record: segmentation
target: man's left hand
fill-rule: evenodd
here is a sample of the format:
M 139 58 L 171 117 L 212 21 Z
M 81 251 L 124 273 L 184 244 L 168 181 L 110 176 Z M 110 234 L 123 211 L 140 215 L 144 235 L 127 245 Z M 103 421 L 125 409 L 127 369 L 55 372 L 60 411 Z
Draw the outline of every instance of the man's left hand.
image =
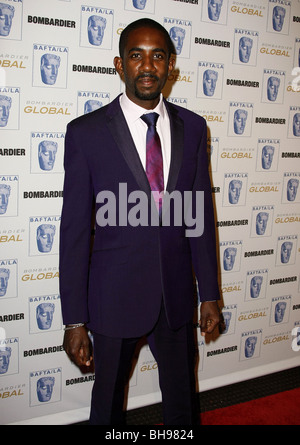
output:
M 201 335 L 204 336 L 213 332 L 213 331 L 219 324 L 221 320 L 219 307 L 216 301 L 207 301 L 201 303 L 200 314 L 201 317 L 200 320 Z

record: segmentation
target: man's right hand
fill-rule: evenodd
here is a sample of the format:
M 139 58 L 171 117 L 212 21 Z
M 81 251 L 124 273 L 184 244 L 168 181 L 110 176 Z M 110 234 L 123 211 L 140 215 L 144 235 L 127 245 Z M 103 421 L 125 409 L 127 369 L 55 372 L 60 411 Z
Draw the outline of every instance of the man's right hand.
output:
M 65 331 L 63 346 L 65 350 L 71 361 L 72 361 L 78 366 L 90 366 L 92 359 L 93 361 L 92 352 L 92 345 L 86 327 L 82 326 L 74 328 Z

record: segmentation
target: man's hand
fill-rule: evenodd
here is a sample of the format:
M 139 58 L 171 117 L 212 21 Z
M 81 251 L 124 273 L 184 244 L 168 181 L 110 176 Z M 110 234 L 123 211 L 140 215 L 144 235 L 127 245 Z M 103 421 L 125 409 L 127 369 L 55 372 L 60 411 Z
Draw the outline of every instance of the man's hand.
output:
M 213 332 L 213 331 L 220 322 L 221 321 L 219 308 L 217 303 L 216 301 L 210 302 L 211 301 L 201 302 L 200 315 L 201 316 L 200 321 L 201 335 L 204 336 Z
M 65 331 L 63 346 L 65 350 L 71 361 L 72 361 L 78 366 L 90 366 L 92 359 L 92 347 L 90 339 L 86 328 L 84 326 L 78 327 Z

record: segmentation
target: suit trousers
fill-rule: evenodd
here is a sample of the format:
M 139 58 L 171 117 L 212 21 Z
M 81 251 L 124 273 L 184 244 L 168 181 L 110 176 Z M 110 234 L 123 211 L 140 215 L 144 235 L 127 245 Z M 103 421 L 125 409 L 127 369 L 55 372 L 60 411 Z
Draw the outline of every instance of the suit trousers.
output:
M 197 411 L 194 368 L 195 364 L 195 355 L 194 336 L 192 322 L 175 331 L 169 328 L 163 304 L 159 318 L 152 331 L 146 334 L 150 348 L 158 364 L 159 382 L 162 395 L 163 421 L 165 425 L 190 425 L 197 424 Z M 129 375 L 136 346 L 140 338 L 112 338 L 94 333 L 95 380 L 92 393 L 90 420 L 90 425 L 124 425 L 124 414 L 123 409 L 125 388 Z

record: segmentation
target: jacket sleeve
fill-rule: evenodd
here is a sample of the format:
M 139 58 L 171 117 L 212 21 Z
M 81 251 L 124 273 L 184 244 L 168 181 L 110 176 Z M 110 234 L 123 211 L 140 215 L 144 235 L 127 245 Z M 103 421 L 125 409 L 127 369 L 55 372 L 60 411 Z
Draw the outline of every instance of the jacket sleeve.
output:
M 200 301 L 212 301 L 220 299 L 220 295 L 218 281 L 218 268 L 214 209 L 212 197 L 211 184 L 208 168 L 207 143 L 207 131 L 206 122 L 202 119 L 203 127 L 201 141 L 199 145 L 197 171 L 193 187 L 193 195 L 192 199 L 193 213 L 196 218 L 197 231 L 195 233 L 199 232 L 199 226 L 203 227 L 203 232 L 198 236 L 190 236 L 189 238 L 191 249 L 193 266 L 198 285 Z M 199 215 L 199 209 L 201 209 L 201 213 Z
M 89 260 L 90 253 L 91 231 L 91 220 L 93 200 L 93 191 L 90 174 L 86 157 L 84 155 L 84 144 L 82 138 L 80 142 L 79 131 L 71 124 L 68 125 L 65 140 L 65 144 L 64 167 L 65 171 L 63 205 L 61 218 L 60 237 L 60 248 L 59 269 L 60 291 L 63 319 L 64 324 L 69 324 L 89 321 L 87 301 Z

